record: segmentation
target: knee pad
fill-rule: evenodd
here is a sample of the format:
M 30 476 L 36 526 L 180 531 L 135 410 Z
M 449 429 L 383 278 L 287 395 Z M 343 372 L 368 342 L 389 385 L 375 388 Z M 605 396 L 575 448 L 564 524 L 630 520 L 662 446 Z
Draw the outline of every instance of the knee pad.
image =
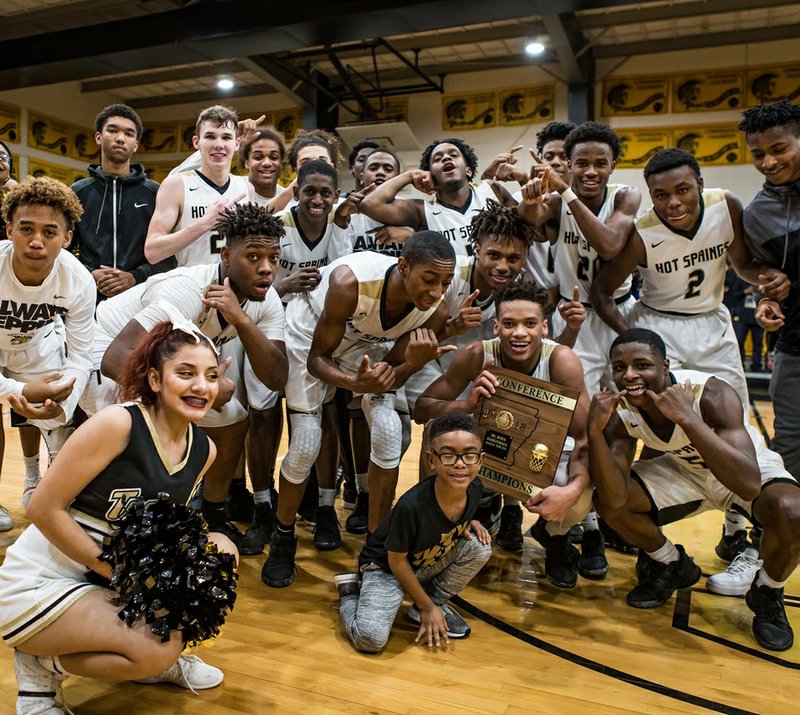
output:
M 306 480 L 319 453 L 322 439 L 321 414 L 290 413 L 289 420 L 291 427 L 291 435 L 288 450 L 281 465 L 281 473 L 291 484 L 301 484 Z
M 400 416 L 394 409 L 395 396 L 390 393 L 363 395 L 362 406 L 370 428 L 371 453 L 370 460 L 382 469 L 393 469 L 399 467 L 402 451 L 402 427 Z

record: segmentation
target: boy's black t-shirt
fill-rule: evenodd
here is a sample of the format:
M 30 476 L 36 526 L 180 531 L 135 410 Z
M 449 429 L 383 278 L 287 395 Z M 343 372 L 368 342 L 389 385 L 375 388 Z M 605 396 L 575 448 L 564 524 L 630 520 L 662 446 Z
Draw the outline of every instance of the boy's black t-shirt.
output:
M 412 488 L 401 496 L 388 516 L 368 539 L 359 557 L 359 567 L 375 562 L 385 572 L 391 572 L 388 562 L 388 551 L 405 552 L 414 572 L 425 566 L 431 566 L 451 550 L 463 533 L 476 512 L 483 488 L 479 479 L 474 479 L 467 489 L 467 503 L 462 518 L 452 522 L 442 511 L 437 502 L 434 489 L 435 477 L 430 477 Z

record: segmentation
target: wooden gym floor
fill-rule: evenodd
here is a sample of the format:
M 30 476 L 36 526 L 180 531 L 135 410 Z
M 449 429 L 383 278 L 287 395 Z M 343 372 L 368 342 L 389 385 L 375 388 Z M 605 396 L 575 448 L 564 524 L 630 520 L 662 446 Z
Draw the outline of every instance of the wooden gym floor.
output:
M 704 580 L 658 609 L 643 612 L 626 606 L 623 597 L 634 584 L 634 558 L 609 551 L 610 573 L 604 581 L 579 580 L 577 588 L 566 592 L 551 586 L 543 576 L 543 550 L 528 536 L 522 554 L 509 554 L 497 548 L 488 565 L 456 603 L 473 627 L 471 638 L 451 644 L 445 652 L 429 652 L 413 643 L 415 630 L 400 612 L 386 652 L 370 656 L 354 652 L 339 626 L 333 574 L 353 570 L 362 539 L 345 534 L 341 550 L 320 555 L 312 549 L 310 527 L 299 524 L 298 578 L 288 589 L 269 589 L 259 581 L 264 556 L 242 558 L 239 599 L 220 639 L 197 653 L 226 672 L 224 685 L 198 695 L 169 685 L 147 686 L 70 677 L 64 689 L 67 703 L 77 715 L 100 713 L 243 713 L 525 713 L 703 713 L 787 713 L 800 699 L 800 645 L 776 655 L 760 648 L 750 635 L 751 615 L 742 598 L 718 597 L 705 591 Z M 722 514 L 710 513 L 668 528 L 672 540 L 683 543 L 707 575 L 725 568 L 712 551 L 721 531 Z M 7 442 L 0 501 L 11 510 L 16 528 L 0 535 L 0 556 L 26 523 L 19 501 L 22 489 L 21 453 L 16 431 L 6 427 Z M 16 690 L 11 649 L 0 647 L 0 714 L 13 713 Z M 800 641 L 800 575 L 794 574 L 787 587 L 786 609 Z M 419 429 L 401 469 L 401 491 L 416 481 Z M 771 405 L 761 405 L 762 413 L 771 427 Z M 525 529 L 533 519 L 526 514 Z

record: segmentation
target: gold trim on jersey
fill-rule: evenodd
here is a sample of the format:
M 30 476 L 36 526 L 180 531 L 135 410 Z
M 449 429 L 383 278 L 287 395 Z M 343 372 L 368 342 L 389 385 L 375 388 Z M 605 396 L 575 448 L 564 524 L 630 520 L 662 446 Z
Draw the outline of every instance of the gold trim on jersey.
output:
M 190 424 L 187 428 L 188 435 L 186 449 L 184 458 L 177 465 L 171 465 L 162 447 L 160 439 L 147 409 L 141 403 L 137 403 L 151 436 L 153 443 L 162 462 L 167 472 L 170 476 L 174 475 L 185 467 L 191 453 L 193 442 L 193 431 Z
M 359 282 L 358 287 L 359 296 L 363 296 L 377 300 L 381 297 L 383 287 L 386 282 L 385 276 L 371 281 Z

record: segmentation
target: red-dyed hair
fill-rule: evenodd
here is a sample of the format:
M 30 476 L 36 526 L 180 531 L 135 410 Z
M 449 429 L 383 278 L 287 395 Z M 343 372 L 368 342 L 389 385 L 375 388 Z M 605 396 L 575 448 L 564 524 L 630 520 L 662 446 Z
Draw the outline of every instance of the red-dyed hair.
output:
M 181 348 L 187 345 L 197 345 L 194 337 L 181 330 L 174 329 L 169 321 L 161 321 L 135 346 L 129 357 L 119 380 L 116 396 L 119 401 L 139 400 L 146 406 L 152 406 L 157 400 L 157 394 L 151 389 L 148 377 L 149 368 L 155 368 L 160 374 L 164 362 L 174 357 Z M 218 361 L 218 356 L 206 339 L 201 337 L 200 344 L 205 344 Z

